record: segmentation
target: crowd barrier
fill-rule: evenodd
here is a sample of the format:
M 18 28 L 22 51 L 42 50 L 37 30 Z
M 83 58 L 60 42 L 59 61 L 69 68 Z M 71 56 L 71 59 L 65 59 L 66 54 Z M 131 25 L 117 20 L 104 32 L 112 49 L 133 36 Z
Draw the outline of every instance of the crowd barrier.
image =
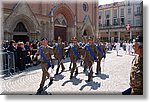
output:
M 2 52 L 1 50 L 0 54 L 1 62 L 0 74 L 3 75 L 13 75 L 11 74 L 15 73 L 15 59 L 14 52 Z

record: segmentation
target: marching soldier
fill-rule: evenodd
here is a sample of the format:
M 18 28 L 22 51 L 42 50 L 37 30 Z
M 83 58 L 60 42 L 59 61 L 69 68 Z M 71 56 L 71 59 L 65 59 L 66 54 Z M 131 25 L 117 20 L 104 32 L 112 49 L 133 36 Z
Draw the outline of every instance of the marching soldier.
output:
M 76 63 L 78 59 L 80 59 L 80 56 L 79 56 L 79 47 L 77 43 L 77 38 L 76 37 L 72 38 L 72 44 L 70 45 L 70 59 L 72 64 L 73 63 L 73 68 L 71 69 L 71 75 L 70 75 L 70 79 L 72 79 L 74 71 L 75 71 L 75 75 L 77 75 L 78 74 L 78 68 L 77 68 L 77 64 Z M 76 70 L 76 71 L 75 70 Z
M 81 57 L 81 61 L 80 66 L 84 65 L 84 73 L 86 70 L 87 64 L 85 62 L 86 58 L 85 60 L 85 45 L 87 44 L 87 40 L 86 37 L 83 36 L 82 38 L 82 42 L 80 42 L 79 53 Z M 84 64 L 83 65 L 83 63 L 84 63 Z
M 97 58 L 98 56 L 97 65 L 96 74 L 99 75 L 97 74 L 101 73 L 101 62 L 102 58 L 105 58 L 106 54 L 105 45 L 104 45 L 100 42 L 100 38 L 99 40 L 98 38 L 96 46 L 97 50 Z
M 89 44 L 86 44 L 85 49 L 85 62 L 87 65 L 89 71 L 88 72 L 88 81 L 92 81 L 91 80 L 93 76 L 93 70 L 92 66 L 94 63 L 94 61 L 97 61 L 97 52 L 96 47 L 93 42 L 93 38 L 91 37 L 90 36 L 88 40 Z
M 36 54 L 37 55 L 39 55 L 40 53 L 41 59 L 40 57 L 41 62 L 42 72 L 42 79 L 40 85 L 40 87 L 37 92 L 40 93 L 43 91 L 43 87 L 46 80 L 46 77 L 50 80 L 49 85 L 51 85 L 53 81 L 53 79 L 50 75 L 48 71 L 48 68 L 51 67 L 50 62 L 51 58 L 51 54 L 52 50 L 51 50 L 49 45 L 48 47 L 48 42 L 46 38 L 43 38 L 41 42 L 42 44 Z
M 60 65 L 61 65 L 62 69 L 62 71 L 61 71 L 62 73 L 65 69 L 65 68 L 62 61 L 64 58 L 65 50 L 64 52 L 64 48 L 65 46 L 63 42 L 62 44 L 62 40 L 59 36 L 58 39 L 58 43 L 55 44 L 54 49 L 54 55 L 55 57 L 58 61 L 58 66 L 56 70 L 56 76 L 58 74 Z
M 132 89 L 132 93 L 130 94 L 137 95 L 143 95 L 143 38 L 142 36 L 138 36 L 135 41 L 135 42 L 134 48 L 136 55 L 132 62 L 130 77 L 130 85 Z

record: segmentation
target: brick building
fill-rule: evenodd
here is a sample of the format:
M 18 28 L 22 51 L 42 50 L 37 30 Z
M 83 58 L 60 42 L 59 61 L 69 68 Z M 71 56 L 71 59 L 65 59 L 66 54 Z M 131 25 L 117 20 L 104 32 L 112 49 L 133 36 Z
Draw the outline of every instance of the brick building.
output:
M 13 39 L 17 41 L 19 40 L 23 40 L 24 42 L 29 40 L 30 41 L 37 39 L 39 40 L 44 37 L 48 38 L 48 40 L 52 41 L 53 39 L 57 40 L 57 37 L 60 36 L 63 40 L 64 41 L 70 41 L 71 37 L 76 36 L 80 40 L 82 35 L 86 36 L 88 35 L 97 37 L 98 33 L 98 1 L 96 0 L 91 0 L 91 2 L 87 2 L 87 0 L 83 0 L 79 2 L 78 1 L 80 0 L 74 0 L 74 2 L 70 2 L 65 0 L 47 0 L 47 2 L 40 0 L 42 1 L 36 2 L 31 2 L 24 0 L 24 2 L 18 0 L 18 2 L 2 2 L 3 10 L 3 26 L 4 36 L 1 37 L 5 40 L 9 40 Z

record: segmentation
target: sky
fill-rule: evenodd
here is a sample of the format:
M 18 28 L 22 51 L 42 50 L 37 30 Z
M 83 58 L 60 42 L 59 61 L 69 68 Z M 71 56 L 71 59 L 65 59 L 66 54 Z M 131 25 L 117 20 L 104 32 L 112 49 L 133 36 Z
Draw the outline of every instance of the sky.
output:
M 109 4 L 110 3 L 117 2 L 126 1 L 124 0 L 99 0 L 99 5 Z

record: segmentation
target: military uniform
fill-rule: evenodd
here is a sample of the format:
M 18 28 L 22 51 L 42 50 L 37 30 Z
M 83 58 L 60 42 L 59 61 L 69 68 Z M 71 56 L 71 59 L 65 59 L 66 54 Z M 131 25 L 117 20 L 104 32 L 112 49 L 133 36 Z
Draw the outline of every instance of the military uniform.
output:
M 143 57 L 139 57 L 138 55 L 133 59 L 132 63 L 130 77 L 130 85 L 132 89 L 132 93 L 130 94 L 138 95 L 142 95 L 143 93 Z
M 87 44 L 85 47 L 85 63 L 89 69 L 88 76 L 88 81 L 90 81 L 92 79 L 93 75 L 93 70 L 92 65 L 94 64 L 94 60 L 98 60 L 97 59 L 97 53 L 96 46 L 95 47 L 94 43 L 90 44 L 89 45 L 90 49 L 92 50 L 96 58 L 96 59 L 94 59 L 90 53 L 90 51 L 86 48 Z M 93 38 L 88 39 L 90 40 Z
M 105 59 L 106 54 L 105 45 L 99 44 L 98 45 L 102 52 L 99 51 L 97 47 L 97 58 L 98 56 L 97 65 L 96 74 L 102 73 L 101 72 L 101 61 L 104 56 Z
M 71 68 L 71 71 L 70 80 L 73 76 L 73 74 L 76 69 L 75 75 L 79 74 L 78 73 L 77 63 L 76 65 L 76 63 L 80 56 L 79 55 L 79 45 L 78 47 L 77 43 L 75 43 L 77 44 L 73 43 L 72 44 L 70 47 L 70 53 L 69 51 L 71 63 L 73 63 L 73 68 Z M 72 48 L 73 46 L 75 50 L 78 55 L 79 56 L 76 55 Z M 73 42 L 78 40 L 75 39 L 77 38 L 72 38 L 72 40 Z
M 54 78 L 50 77 L 50 75 L 48 71 L 48 63 L 47 62 L 51 60 L 52 49 L 51 51 L 50 46 L 46 45 L 48 46 L 44 46 L 42 45 L 39 47 L 43 49 L 42 50 L 44 56 L 46 60 L 46 63 L 42 58 L 42 56 L 40 54 L 40 50 L 39 48 L 36 54 L 36 55 L 40 55 L 41 57 L 40 57 L 42 72 L 42 79 L 40 85 L 40 89 L 39 87 L 38 92 L 41 92 L 43 89 L 44 84 L 46 80 L 46 77 L 51 80 L 50 81 L 49 85 L 52 84 L 53 79 Z
M 85 46 L 87 42 L 87 39 L 84 37 L 82 37 L 82 43 L 80 45 L 79 49 L 79 53 L 81 57 L 81 61 L 80 66 L 84 65 L 84 73 L 86 71 L 87 65 L 85 62 L 86 62 L 85 55 L 86 55 Z
M 65 69 L 65 68 L 62 62 L 63 58 L 64 60 L 65 50 L 64 49 L 65 45 L 66 44 L 62 43 L 60 38 L 57 39 L 59 40 L 58 43 L 56 43 L 54 47 L 54 52 L 53 50 L 55 58 L 58 60 L 58 66 L 56 70 L 56 76 L 58 74 L 60 65 L 61 65 L 62 69 L 62 73 Z

